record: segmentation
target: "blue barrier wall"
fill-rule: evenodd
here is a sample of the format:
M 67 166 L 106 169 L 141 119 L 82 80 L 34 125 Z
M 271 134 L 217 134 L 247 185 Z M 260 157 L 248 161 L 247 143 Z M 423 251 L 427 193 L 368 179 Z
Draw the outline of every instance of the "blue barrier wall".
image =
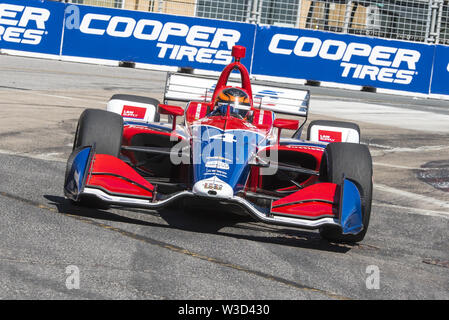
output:
M 242 60 L 249 70 L 251 63 L 251 59 L 256 29 L 255 25 L 222 21 L 144 12 L 110 9 L 97 7 L 79 6 L 79 28 L 74 28 L 73 24 L 65 27 L 62 55 L 117 60 L 131 61 L 150 64 L 187 67 L 217 71 L 221 71 L 224 66 L 232 62 L 231 49 L 236 43 L 247 48 L 247 59 Z M 73 11 L 67 13 L 74 15 Z
M 64 16 L 64 5 L 53 2 L 45 2 L 34 0 L 25 1 L 17 0 L 3 0 L 0 4 L 0 48 L 5 49 L 33 52 L 48 54 L 60 54 L 60 49 L 62 36 Z
M 421 93 L 449 94 L 449 47 L 317 31 L 270 26 L 161 14 L 67 4 L 40 0 L 3 0 L 0 4 L 0 48 L 73 57 L 103 59 L 117 61 L 131 61 L 154 65 L 184 67 L 215 71 L 219 71 L 232 60 L 231 49 L 234 44 L 242 45 L 247 48 L 246 58 L 242 60 L 252 74 L 277 77 L 323 81 Z
M 449 47 L 445 46 L 437 45 L 435 48 L 435 56 L 433 68 L 433 73 L 431 87 L 430 89 L 431 93 L 449 95 Z
M 297 78 L 310 80 L 325 81 L 381 88 L 410 91 L 422 93 L 428 93 L 434 54 L 434 46 L 422 44 L 394 41 L 326 32 L 269 26 L 265 27 L 259 26 L 254 50 L 253 73 L 266 75 Z

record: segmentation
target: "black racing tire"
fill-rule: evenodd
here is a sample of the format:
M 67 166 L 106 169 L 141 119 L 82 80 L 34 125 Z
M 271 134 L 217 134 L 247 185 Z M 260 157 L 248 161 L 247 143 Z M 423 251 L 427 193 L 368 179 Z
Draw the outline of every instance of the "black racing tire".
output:
M 372 176 L 373 176 L 372 160 L 370 152 L 366 145 L 353 143 L 331 143 L 326 146 L 321 163 L 320 172 L 320 181 L 341 184 L 343 181 L 343 175 L 355 183 L 359 190 L 361 197 L 362 220 L 364 228 L 358 235 L 343 235 L 340 228 L 325 226 L 320 229 L 320 235 L 325 239 L 331 242 L 336 242 L 355 243 L 363 240 L 368 229 L 370 219 L 372 198 L 373 182 Z
M 326 126 L 342 128 L 346 128 L 353 129 L 357 131 L 360 138 L 360 127 L 355 123 L 343 121 L 320 120 L 314 120 L 312 121 L 311 121 L 308 127 L 307 134 L 307 140 L 310 140 L 310 136 L 312 127 L 315 125 Z
M 110 100 L 115 100 L 113 99 L 121 100 L 125 100 L 125 101 L 141 103 L 153 105 L 156 107 L 155 114 L 154 122 L 160 122 L 160 114 L 158 111 L 158 107 L 160 103 L 160 101 L 156 99 L 153 98 L 134 95 L 122 94 L 116 94 L 112 96 Z
M 118 157 L 120 153 L 123 133 L 123 118 L 117 114 L 103 110 L 95 109 L 86 109 L 81 115 L 78 122 L 73 148 L 73 149 L 85 146 L 93 146 L 95 143 L 95 152 L 98 154 L 106 154 Z
M 73 150 L 82 148 L 82 147 L 95 145 L 95 153 L 111 155 L 117 157 L 119 156 L 121 148 L 123 132 L 123 118 L 117 114 L 103 110 L 95 109 L 85 109 L 81 115 L 78 122 L 73 146 Z M 72 201 L 73 205 L 79 205 L 99 209 L 107 209 L 109 205 L 94 197 L 81 197 L 78 202 Z M 67 162 L 65 182 L 67 180 L 68 174 L 73 162 L 74 153 L 72 153 Z

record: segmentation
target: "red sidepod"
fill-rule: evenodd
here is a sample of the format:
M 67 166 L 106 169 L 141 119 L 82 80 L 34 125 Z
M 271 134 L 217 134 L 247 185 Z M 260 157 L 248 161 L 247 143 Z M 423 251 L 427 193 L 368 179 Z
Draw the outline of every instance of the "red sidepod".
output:
M 121 160 L 113 156 L 102 154 L 96 154 L 92 162 L 86 184 L 86 187 L 100 189 L 111 195 L 135 197 L 152 199 L 153 196 L 154 186 L 148 182 L 131 168 L 130 166 Z
M 339 197 L 340 189 L 337 184 L 329 183 L 319 183 L 304 188 L 286 197 L 273 202 L 272 205 L 271 213 L 275 215 L 281 215 L 295 217 L 303 219 L 317 219 L 327 217 L 337 218 L 338 214 Z
M 308 145 L 278 145 L 276 146 L 270 146 L 267 150 L 273 150 L 277 149 L 278 153 L 285 152 L 295 152 L 306 153 L 314 157 L 316 163 L 315 168 L 310 168 L 315 170 L 319 170 L 321 163 L 322 156 L 324 149 L 321 147 L 316 147 Z M 250 177 L 247 184 L 246 189 L 253 192 L 257 192 L 257 188 L 262 188 L 263 176 L 259 174 L 260 168 L 256 167 L 252 167 L 251 170 Z M 317 183 L 319 177 L 312 175 L 306 180 L 300 183 L 304 187 Z M 281 188 L 275 191 L 293 191 L 299 188 L 295 185 L 285 188 Z

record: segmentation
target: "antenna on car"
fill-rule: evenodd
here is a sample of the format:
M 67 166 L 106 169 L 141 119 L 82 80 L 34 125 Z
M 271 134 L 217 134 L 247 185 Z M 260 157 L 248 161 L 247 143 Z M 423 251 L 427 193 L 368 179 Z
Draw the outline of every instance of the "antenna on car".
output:
M 246 48 L 242 46 L 238 45 L 236 45 L 232 47 L 232 55 L 235 59 L 235 63 L 236 62 L 240 63 L 240 60 L 245 57 L 246 53 Z

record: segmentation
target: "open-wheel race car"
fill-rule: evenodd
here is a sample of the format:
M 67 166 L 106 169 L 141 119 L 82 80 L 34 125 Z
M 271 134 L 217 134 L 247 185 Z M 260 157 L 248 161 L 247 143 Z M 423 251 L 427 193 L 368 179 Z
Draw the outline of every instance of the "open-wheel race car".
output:
M 157 209 L 170 205 L 187 203 L 212 207 L 231 204 L 243 214 L 248 214 L 258 221 L 269 224 L 319 230 L 322 237 L 333 242 L 358 242 L 364 238 L 369 223 L 372 198 L 372 160 L 368 147 L 360 143 L 360 130 L 358 125 L 349 122 L 316 120 L 309 123 L 305 139 L 301 139 L 303 128 L 307 120 L 310 91 L 264 83 L 251 83 L 247 69 L 240 61 L 245 55 L 245 47 L 234 46 L 232 52 L 235 61 L 224 68 L 218 80 L 209 77 L 183 73 L 168 73 L 163 104 L 155 99 L 131 95 L 114 95 L 107 105 L 107 110 L 87 109 L 81 114 L 76 131 L 73 148 L 67 164 L 64 187 L 66 197 L 78 203 L 92 205 L 95 201 L 99 203 Z M 290 138 L 281 137 L 282 130 L 294 131 Z M 168 103 L 173 101 L 186 102 L 185 108 Z M 161 115 L 166 115 L 167 121 L 161 121 Z M 240 72 L 240 79 L 233 77 Z M 177 121 L 184 116 L 183 122 Z

